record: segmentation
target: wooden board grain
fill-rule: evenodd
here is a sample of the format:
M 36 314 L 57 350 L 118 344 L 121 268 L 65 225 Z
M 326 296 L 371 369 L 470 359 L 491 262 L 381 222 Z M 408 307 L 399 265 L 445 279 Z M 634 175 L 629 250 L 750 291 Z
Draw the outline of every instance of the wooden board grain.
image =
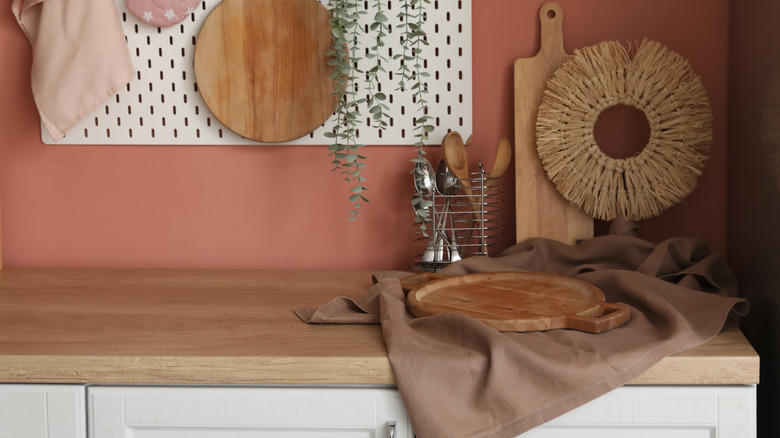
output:
M 189 271 L 88 269 L 41 269 L 7 268 L 0 270 L 0 381 L 21 383 L 214 384 L 395 384 L 379 325 L 306 325 L 292 312 L 293 306 L 319 306 L 338 296 L 358 297 L 371 287 L 371 271 L 293 271 L 193 270 Z M 734 324 L 727 326 L 721 334 L 699 346 L 665 358 L 631 382 L 641 384 L 756 384 L 759 378 L 759 357 Z
M 606 331 L 630 321 L 631 314 L 629 306 L 605 303 L 604 293 L 594 285 L 574 278 L 546 273 L 526 272 L 500 272 L 496 273 L 479 273 L 438 279 L 414 288 L 408 293 L 407 306 L 413 315 L 421 317 L 444 313 L 457 313 L 473 317 L 498 330 L 520 332 L 568 328 L 595 333 Z
M 545 3 L 540 10 L 541 35 L 539 52 L 534 57 L 517 59 L 514 64 L 515 117 L 516 225 L 516 241 L 520 242 L 533 237 L 544 237 L 570 244 L 593 236 L 593 221 L 591 217 L 566 201 L 546 175 L 536 149 L 536 116 L 544 95 L 547 81 L 568 57 L 564 49 L 562 32 L 563 10 L 557 3 Z
M 231 130 L 244 137 L 262 142 L 281 142 L 293 140 L 309 133 L 326 121 L 333 112 L 336 102 L 327 57 L 331 42 L 330 12 L 315 0 L 225 0 L 210 13 L 198 34 L 194 57 L 194 68 L 198 88 L 206 104 L 218 120 Z

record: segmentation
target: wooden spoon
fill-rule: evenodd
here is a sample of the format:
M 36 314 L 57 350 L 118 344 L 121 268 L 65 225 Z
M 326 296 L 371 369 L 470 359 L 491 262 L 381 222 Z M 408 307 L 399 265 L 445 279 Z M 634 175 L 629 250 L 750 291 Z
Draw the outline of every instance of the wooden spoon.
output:
M 445 135 L 442 141 L 442 146 L 444 159 L 447 165 L 452 171 L 461 181 L 462 186 L 469 197 L 472 205 L 472 209 L 475 209 L 469 177 L 469 168 L 467 154 L 465 149 L 465 145 L 460 134 L 456 131 L 451 131 Z
M 480 214 L 481 206 L 474 197 L 470 182 L 468 160 L 464 144 L 461 135 L 456 131 L 451 131 L 442 138 L 442 146 L 445 163 L 449 166 L 452 171 L 460 180 L 463 189 L 468 198 L 469 204 L 472 210 L 472 220 L 469 226 L 467 240 L 473 238 L 473 228 L 480 219 Z M 467 141 L 471 142 L 471 136 Z
M 468 178 L 468 161 L 464 143 L 460 134 L 456 131 L 452 131 L 447 133 L 442 140 L 442 145 L 444 158 L 447 164 L 454 173 L 460 178 Z
M 499 144 L 494 165 L 489 175 L 485 184 L 488 187 L 495 183 L 503 175 L 507 169 L 512 157 L 512 146 L 507 138 L 503 138 Z
M 500 177 L 502 177 L 507 169 L 512 157 L 512 146 L 507 138 L 502 138 L 498 147 L 493 167 L 484 183 L 487 189 L 497 182 Z M 478 215 L 475 214 L 469 227 L 472 231 L 476 226 L 479 219 Z M 481 252 L 483 253 L 487 252 L 485 236 L 481 236 Z

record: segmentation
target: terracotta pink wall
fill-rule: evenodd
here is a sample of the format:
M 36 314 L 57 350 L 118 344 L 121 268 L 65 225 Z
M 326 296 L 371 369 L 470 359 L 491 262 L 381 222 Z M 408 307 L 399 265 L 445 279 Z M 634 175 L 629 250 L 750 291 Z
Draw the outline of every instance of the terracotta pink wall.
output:
M 298 146 L 86 146 L 42 145 L 38 121 L 29 86 L 31 48 L 6 5 L 0 12 L 0 187 L 4 260 L 6 266 L 141 267 L 308 269 L 409 268 L 415 253 L 410 170 L 411 146 L 368 147 L 367 181 L 371 202 L 356 223 L 348 221 L 347 187 L 330 169 L 326 147 Z M 716 251 L 725 251 L 725 181 L 728 0 L 655 0 L 651 2 L 616 0 L 563 0 L 565 45 L 568 51 L 609 39 L 632 41 L 646 37 L 657 40 L 688 58 L 703 79 L 711 98 L 715 120 L 713 153 L 697 190 L 683 204 L 640 224 L 642 237 L 655 241 L 681 235 L 702 236 Z M 542 1 L 473 0 L 474 94 L 474 144 L 468 147 L 471 160 L 490 164 L 500 137 L 514 138 L 512 64 L 515 58 L 532 56 L 538 48 L 538 11 Z M 513 178 L 507 179 L 506 246 L 514 242 Z M 430 160 L 439 160 L 439 148 L 430 148 Z

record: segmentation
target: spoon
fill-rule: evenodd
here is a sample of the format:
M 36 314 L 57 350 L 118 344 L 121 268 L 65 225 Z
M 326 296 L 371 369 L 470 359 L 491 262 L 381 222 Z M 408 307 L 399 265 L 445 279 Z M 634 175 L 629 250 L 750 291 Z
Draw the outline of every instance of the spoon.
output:
M 460 181 L 452 172 L 443 159 L 441 159 L 437 167 L 436 174 L 436 189 L 441 195 L 445 196 L 445 200 L 439 227 L 445 235 L 444 231 L 447 217 L 449 217 L 451 235 L 449 239 L 449 243 L 450 261 L 457 261 L 461 259 L 458 246 L 451 209 L 451 196 L 455 195 L 460 189 Z
M 468 160 L 464 144 L 461 135 L 455 131 L 451 131 L 442 138 L 442 144 L 444 159 L 447 165 L 451 170 L 461 181 L 461 183 L 472 204 L 472 208 L 476 207 L 473 202 L 472 193 L 469 177 Z
M 455 194 L 459 191 L 461 185 L 460 181 L 443 159 L 442 159 L 437 166 L 436 175 L 436 190 L 442 195 L 447 196 L 451 196 Z
M 432 196 L 434 185 L 434 177 L 435 173 L 433 167 L 427 159 L 423 159 L 422 161 L 416 163 L 414 173 L 414 181 L 415 187 L 420 194 L 420 195 L 428 197 Z
M 461 135 L 455 131 L 451 131 L 442 138 L 442 145 L 444 158 L 447 164 L 455 175 L 459 178 L 463 187 L 464 191 L 468 198 L 469 204 L 472 210 L 472 220 L 470 228 L 474 228 L 474 226 L 480 219 L 481 204 L 479 206 L 474 197 L 470 182 L 468 160 L 464 144 Z M 474 232 L 469 231 L 469 239 Z
M 499 144 L 493 168 L 492 168 L 485 184 L 488 187 L 495 183 L 503 175 L 510 164 L 512 153 L 512 146 L 507 138 L 502 138 Z
M 428 160 L 424 159 L 416 163 L 414 173 L 414 185 L 421 197 L 427 197 L 429 198 L 433 196 L 435 173 L 433 167 Z M 431 262 L 443 260 L 443 247 L 435 233 L 434 233 L 421 258 L 423 262 Z M 428 213 L 429 207 L 422 207 L 419 204 L 414 206 L 416 215 L 424 220 L 429 217 Z
M 454 174 L 461 179 L 468 179 L 468 160 L 464 144 L 461 135 L 456 131 L 452 131 L 447 133 L 442 140 L 442 144 L 444 159 Z
M 507 169 L 511 161 L 512 153 L 512 148 L 511 144 L 507 138 L 502 138 L 497 149 L 496 156 L 493 167 L 485 181 L 485 188 L 489 188 L 501 178 Z M 483 234 L 481 237 L 481 252 L 484 253 L 487 251 L 485 238 Z M 474 229 L 477 225 L 477 221 L 473 219 L 469 227 Z

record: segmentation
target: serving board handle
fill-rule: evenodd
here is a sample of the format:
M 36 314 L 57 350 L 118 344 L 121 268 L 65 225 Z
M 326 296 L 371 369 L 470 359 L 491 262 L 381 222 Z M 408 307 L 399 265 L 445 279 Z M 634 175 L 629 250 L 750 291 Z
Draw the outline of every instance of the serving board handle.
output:
M 631 319 L 631 307 L 625 304 L 619 303 L 611 303 L 605 302 L 602 305 L 598 316 L 594 317 L 576 316 L 570 315 L 566 317 L 566 328 L 595 334 L 607 331 L 617 327 L 627 322 Z

